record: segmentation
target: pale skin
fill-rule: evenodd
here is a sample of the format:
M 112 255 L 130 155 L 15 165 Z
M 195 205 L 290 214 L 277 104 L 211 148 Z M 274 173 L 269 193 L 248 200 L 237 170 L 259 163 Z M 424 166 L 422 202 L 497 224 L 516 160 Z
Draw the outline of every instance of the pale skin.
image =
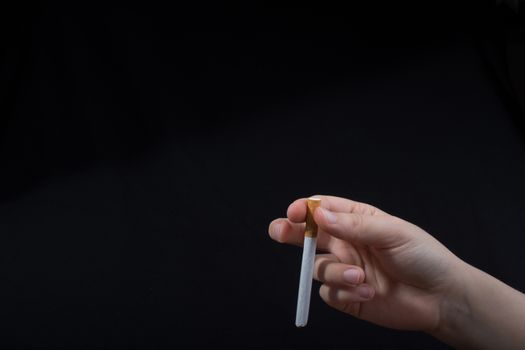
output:
M 525 349 L 525 295 L 491 276 L 461 260 L 427 232 L 415 225 L 370 205 L 335 196 L 315 196 L 321 198 L 321 207 L 314 211 L 314 219 L 319 227 L 317 247 L 321 253 L 316 256 L 314 278 L 322 283 L 319 292 L 322 299 L 333 308 L 367 321 L 394 329 L 423 331 L 454 347 L 469 349 Z M 302 246 L 307 206 L 305 197 L 295 201 L 288 207 L 287 218 L 278 218 L 270 223 L 269 232 L 271 238 L 281 243 Z

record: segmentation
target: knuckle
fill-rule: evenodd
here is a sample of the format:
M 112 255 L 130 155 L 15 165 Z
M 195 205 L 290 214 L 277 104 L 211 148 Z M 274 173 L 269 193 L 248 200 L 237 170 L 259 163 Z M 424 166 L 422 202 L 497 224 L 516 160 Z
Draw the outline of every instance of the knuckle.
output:
M 390 226 L 393 232 L 400 234 L 405 231 L 409 228 L 411 224 L 404 220 L 400 218 L 395 216 L 391 216 L 389 219 Z
M 362 229 L 364 225 L 363 217 L 361 215 L 357 214 L 351 214 L 347 216 L 347 229 L 352 230 L 350 231 L 356 232 L 362 230 Z

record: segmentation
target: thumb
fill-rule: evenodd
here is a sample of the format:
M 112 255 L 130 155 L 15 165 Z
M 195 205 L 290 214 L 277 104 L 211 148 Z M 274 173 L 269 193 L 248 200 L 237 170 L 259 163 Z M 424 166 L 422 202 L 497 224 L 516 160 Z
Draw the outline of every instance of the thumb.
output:
M 340 239 L 351 242 L 362 244 L 379 248 L 393 248 L 404 244 L 411 239 L 409 223 L 397 217 L 388 215 L 365 215 L 354 213 L 343 213 L 333 212 L 321 207 L 315 209 L 314 218 L 320 229 L 328 234 Z

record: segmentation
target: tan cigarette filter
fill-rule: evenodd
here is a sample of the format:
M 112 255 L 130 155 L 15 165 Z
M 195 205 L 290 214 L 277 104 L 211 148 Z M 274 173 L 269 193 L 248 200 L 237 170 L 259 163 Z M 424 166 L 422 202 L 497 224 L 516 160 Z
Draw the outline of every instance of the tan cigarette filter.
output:
M 307 199 L 307 206 L 306 225 L 305 232 L 304 236 L 309 237 L 317 237 L 318 227 L 313 218 L 313 213 L 314 215 L 315 208 L 319 207 L 321 202 L 321 199 L 316 197 L 311 197 Z

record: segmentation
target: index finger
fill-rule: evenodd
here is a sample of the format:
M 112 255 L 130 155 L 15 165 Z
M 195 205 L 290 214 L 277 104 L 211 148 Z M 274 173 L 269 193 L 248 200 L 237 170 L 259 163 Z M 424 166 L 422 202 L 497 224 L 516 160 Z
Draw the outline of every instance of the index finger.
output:
M 355 213 L 363 215 L 371 215 L 386 214 L 385 212 L 371 205 L 364 203 L 340 197 L 325 195 L 315 195 L 314 197 L 321 198 L 321 207 L 322 207 L 334 212 L 349 213 Z M 307 198 L 301 198 L 296 200 L 288 207 L 287 214 L 288 219 L 292 222 L 299 223 L 304 222 L 306 218 L 307 204 Z

